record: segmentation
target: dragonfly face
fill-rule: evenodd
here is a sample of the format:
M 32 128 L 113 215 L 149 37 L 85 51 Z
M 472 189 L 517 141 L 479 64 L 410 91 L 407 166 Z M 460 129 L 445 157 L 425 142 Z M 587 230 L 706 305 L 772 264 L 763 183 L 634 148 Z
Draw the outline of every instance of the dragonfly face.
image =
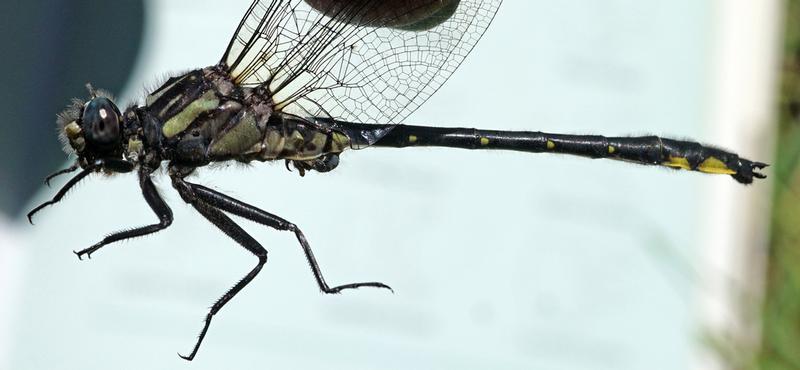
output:
M 120 167 L 120 163 L 124 162 L 123 131 L 123 117 L 118 108 L 109 95 L 99 90 L 95 90 L 89 86 L 91 96 L 89 100 L 85 102 L 77 99 L 64 111 L 58 117 L 59 135 L 61 140 L 65 145 L 65 151 L 73 152 L 79 157 L 75 164 L 83 168 L 93 167 L 96 171 L 106 169 L 113 172 Z M 122 172 L 128 172 L 133 166 L 133 162 L 128 165 L 122 165 Z M 108 163 L 108 166 L 99 166 L 98 163 Z

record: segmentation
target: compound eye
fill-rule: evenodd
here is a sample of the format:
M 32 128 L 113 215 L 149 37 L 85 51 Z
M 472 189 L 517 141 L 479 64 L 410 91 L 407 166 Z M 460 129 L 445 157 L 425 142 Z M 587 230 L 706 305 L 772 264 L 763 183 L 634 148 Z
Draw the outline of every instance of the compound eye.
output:
M 88 142 L 102 148 L 111 146 L 119 141 L 120 137 L 120 113 L 116 106 L 108 98 L 102 97 L 97 97 L 88 102 L 84 108 L 81 120 L 84 135 Z

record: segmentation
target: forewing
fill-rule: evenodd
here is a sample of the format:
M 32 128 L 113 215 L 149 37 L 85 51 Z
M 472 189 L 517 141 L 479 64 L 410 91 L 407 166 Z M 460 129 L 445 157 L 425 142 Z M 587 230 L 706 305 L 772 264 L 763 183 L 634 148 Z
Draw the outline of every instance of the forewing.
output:
M 494 17 L 502 0 L 256 0 L 251 5 L 241 22 L 222 60 L 237 83 L 241 85 L 265 88 L 273 97 L 279 109 L 304 116 L 323 117 L 366 123 L 398 123 L 421 105 L 446 81 L 476 44 Z

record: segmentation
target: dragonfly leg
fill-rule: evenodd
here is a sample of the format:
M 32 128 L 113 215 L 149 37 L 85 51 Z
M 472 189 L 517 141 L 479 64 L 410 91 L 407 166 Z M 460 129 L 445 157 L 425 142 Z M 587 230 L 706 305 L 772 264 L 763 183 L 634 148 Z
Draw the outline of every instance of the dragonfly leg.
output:
M 27 217 L 30 223 L 33 224 L 32 217 L 41 210 L 46 207 L 57 203 L 65 196 L 67 192 L 79 182 L 94 171 L 97 167 L 90 167 L 83 170 L 67 182 L 56 194 L 52 199 L 48 201 L 43 203 L 36 207 L 27 214 Z
M 105 237 L 104 239 L 90 247 L 74 253 L 81 259 L 85 255 L 90 259 L 92 254 L 104 246 L 114 242 L 150 234 L 163 230 L 170 226 L 173 220 L 173 215 L 170 208 L 160 196 L 147 171 L 140 171 L 139 174 L 141 191 L 147 203 L 159 219 L 159 223 L 114 233 Z
M 326 283 L 318 263 L 306 238 L 300 229 L 293 223 L 241 201 L 201 185 L 189 183 L 182 179 L 177 179 L 183 186 L 189 187 L 194 195 L 202 201 L 214 207 L 237 216 L 244 218 L 281 231 L 290 231 L 294 233 L 302 248 L 320 290 L 328 294 L 339 293 L 343 290 L 364 287 L 382 288 L 392 290 L 388 285 L 378 282 L 372 282 L 352 283 L 331 287 Z
M 259 243 L 222 212 L 213 205 L 205 202 L 194 193 L 192 189 L 182 184 L 182 180 L 177 178 L 173 178 L 179 193 L 186 202 L 190 204 L 203 216 L 232 239 L 258 257 L 259 261 L 253 269 L 215 302 L 206 316 L 204 324 L 197 341 L 191 353 L 187 356 L 179 354 L 181 358 L 191 361 L 195 356 L 207 332 L 214 315 L 241 290 L 253 280 L 260 271 L 267 260 L 267 250 L 262 247 Z
M 50 186 L 50 181 L 55 178 L 61 175 L 73 172 L 80 168 L 79 163 L 77 162 L 65 169 L 60 170 L 47 176 L 44 181 L 45 185 Z

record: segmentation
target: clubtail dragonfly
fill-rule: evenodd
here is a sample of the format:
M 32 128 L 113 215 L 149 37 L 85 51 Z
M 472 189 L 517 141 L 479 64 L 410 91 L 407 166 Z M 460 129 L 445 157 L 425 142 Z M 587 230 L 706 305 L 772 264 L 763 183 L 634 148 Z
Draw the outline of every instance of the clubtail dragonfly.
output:
M 173 221 L 172 211 L 158 193 L 151 177 L 164 165 L 175 189 L 188 204 L 237 243 L 259 258 L 255 267 L 211 306 L 193 350 L 182 358 L 193 360 L 215 315 L 258 274 L 267 260 L 267 251 L 227 215 L 235 215 L 275 229 L 294 232 L 320 289 L 328 294 L 361 287 L 392 288 L 377 281 L 328 286 L 304 234 L 295 224 L 244 202 L 187 180 L 198 168 L 217 162 L 283 161 L 302 176 L 308 171 L 327 172 L 336 169 L 342 152 L 370 147 L 438 147 L 570 154 L 592 158 L 603 158 L 730 176 L 744 185 L 765 176 L 759 172 L 767 164 L 747 160 L 733 153 L 694 142 L 656 137 L 613 137 L 405 125 L 400 122 L 429 98 L 451 75 L 476 44 L 493 19 L 502 0 L 255 0 L 248 8 L 218 64 L 172 77 L 146 97 L 143 105 L 133 105 L 121 111 L 108 93 L 88 85 L 89 100 L 76 100 L 58 116 L 58 132 L 67 152 L 78 157 L 72 166 L 46 177 L 47 185 L 55 176 L 78 171 L 51 199 L 29 212 L 29 220 L 40 210 L 61 200 L 72 187 L 92 173 L 136 173 L 144 199 L 159 219 L 157 223 L 113 233 L 88 248 L 75 252 L 79 258 L 88 257 L 108 244 L 165 230 Z

